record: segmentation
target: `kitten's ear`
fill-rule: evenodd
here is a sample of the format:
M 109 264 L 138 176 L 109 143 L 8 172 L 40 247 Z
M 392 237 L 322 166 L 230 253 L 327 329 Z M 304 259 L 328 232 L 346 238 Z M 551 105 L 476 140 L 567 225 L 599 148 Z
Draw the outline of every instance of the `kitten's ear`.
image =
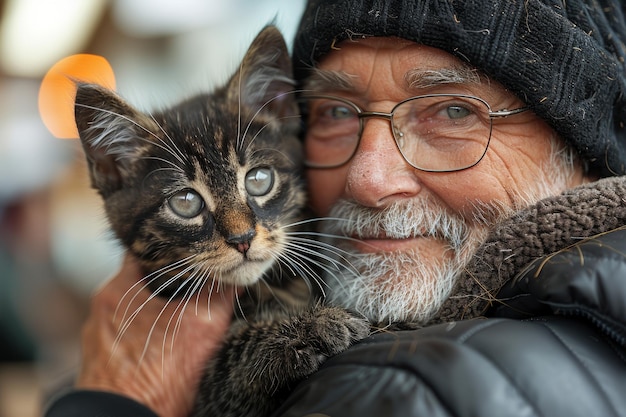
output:
M 148 117 L 136 110 L 125 102 L 114 93 L 98 85 L 78 83 L 75 104 L 75 118 L 80 138 L 88 163 L 92 184 L 104 197 L 121 187 L 125 173 L 129 171 L 133 163 L 137 160 L 141 138 L 147 136 L 146 132 L 150 130 L 152 122 Z
M 267 26 L 255 38 L 244 57 L 239 70 L 233 77 L 229 84 L 229 94 L 232 100 L 239 101 L 253 111 L 267 111 L 276 116 L 281 117 L 297 115 L 298 111 L 294 94 L 294 84 L 291 61 L 285 40 L 279 30 L 273 26 Z

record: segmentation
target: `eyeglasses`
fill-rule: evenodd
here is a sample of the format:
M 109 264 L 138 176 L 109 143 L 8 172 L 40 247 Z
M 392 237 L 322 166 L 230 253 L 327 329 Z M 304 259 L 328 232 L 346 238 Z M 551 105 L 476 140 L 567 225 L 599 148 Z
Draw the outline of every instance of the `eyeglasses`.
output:
M 366 118 L 381 118 L 389 120 L 396 146 L 407 163 L 419 170 L 431 172 L 449 172 L 467 169 L 477 164 L 485 156 L 491 137 L 493 119 L 506 117 L 527 111 L 527 106 L 511 110 L 504 109 L 494 112 L 487 102 L 477 97 L 457 94 L 433 94 L 413 97 L 399 103 L 388 113 L 362 110 L 355 104 L 345 99 L 327 95 L 308 95 L 301 98 L 303 117 L 307 125 L 305 146 L 307 155 L 305 165 L 311 168 L 334 168 L 346 164 L 354 155 L 358 147 Z

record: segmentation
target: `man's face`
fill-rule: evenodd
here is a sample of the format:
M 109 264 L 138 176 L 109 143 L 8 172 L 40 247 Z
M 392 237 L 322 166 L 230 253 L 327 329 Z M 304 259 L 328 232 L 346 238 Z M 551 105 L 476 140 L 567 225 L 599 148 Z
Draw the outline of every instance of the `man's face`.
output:
M 412 167 L 405 161 L 395 145 L 389 120 L 374 117 L 365 121 L 358 149 L 350 161 L 341 167 L 329 169 L 308 169 L 311 205 L 318 216 L 351 218 L 335 227 L 330 226 L 327 232 L 348 237 L 333 239 L 333 243 L 356 256 L 351 262 L 359 272 L 328 279 L 332 292 L 330 298 L 347 307 L 357 309 L 375 321 L 426 320 L 447 296 L 461 267 L 485 236 L 489 224 L 513 210 L 583 181 L 580 168 L 568 176 L 559 175 L 553 158 L 554 131 L 530 111 L 494 121 L 490 144 L 484 157 L 476 166 L 462 171 L 442 173 L 423 172 Z M 516 109 L 525 105 L 496 82 L 477 76 L 470 80 L 454 79 L 448 75 L 465 66 L 458 59 L 440 50 L 393 38 L 368 38 L 342 43 L 322 60 L 317 68 L 327 75 L 309 83 L 316 93 L 332 94 L 349 100 L 367 111 L 390 112 L 396 103 L 417 95 L 440 93 L 473 95 L 483 99 L 495 110 Z M 419 75 L 430 74 L 422 80 Z M 441 72 L 441 78 L 432 75 Z

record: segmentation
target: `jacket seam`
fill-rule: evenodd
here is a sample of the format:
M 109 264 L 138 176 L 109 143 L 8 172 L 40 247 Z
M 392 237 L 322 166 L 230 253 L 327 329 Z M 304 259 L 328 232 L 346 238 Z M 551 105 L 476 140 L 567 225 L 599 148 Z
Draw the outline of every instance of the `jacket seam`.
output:
M 593 383 L 596 387 L 598 392 L 600 392 L 604 398 L 604 404 L 609 405 L 614 415 L 619 415 L 613 405 L 606 391 L 602 388 L 594 374 L 590 372 L 589 368 L 580 358 L 575 352 L 553 328 L 549 326 L 545 322 L 541 322 L 542 326 L 547 329 L 560 344 L 568 351 L 570 355 L 579 365 L 580 369 L 584 369 L 584 371 L 587 376 L 589 381 L 593 381 Z

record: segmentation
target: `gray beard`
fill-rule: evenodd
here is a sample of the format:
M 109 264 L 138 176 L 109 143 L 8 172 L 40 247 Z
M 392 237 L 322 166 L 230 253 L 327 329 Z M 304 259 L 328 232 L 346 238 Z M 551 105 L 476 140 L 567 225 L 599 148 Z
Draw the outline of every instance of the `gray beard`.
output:
M 469 227 L 463 218 L 451 214 L 434 202 L 425 200 L 412 200 L 395 203 L 383 209 L 372 210 L 342 199 L 331 209 L 330 218 L 341 219 L 326 223 L 321 232 L 331 236 L 329 243 L 342 250 L 342 256 L 350 265 L 339 272 L 326 270 L 325 281 L 329 286 L 327 302 L 353 310 L 367 317 L 371 322 L 383 325 L 396 322 L 426 323 L 437 312 L 452 290 L 463 269 L 486 235 L 487 227 L 483 222 L 494 215 L 494 209 L 481 210 L 480 220 L 475 222 L 479 226 Z M 440 259 L 424 259 L 419 250 L 361 254 L 354 252 L 349 240 L 338 236 L 352 236 L 358 238 L 376 236 L 382 233 L 391 238 L 408 238 L 421 237 L 437 239 L 447 243 L 449 255 Z
M 365 316 L 373 323 L 384 325 L 399 322 L 407 322 L 425 324 L 433 317 L 450 294 L 464 263 L 455 256 L 454 260 L 423 262 L 416 251 L 358 255 L 351 262 L 354 269 L 351 273 L 343 273 L 337 280 L 326 277 L 329 288 L 329 303 L 353 310 Z

